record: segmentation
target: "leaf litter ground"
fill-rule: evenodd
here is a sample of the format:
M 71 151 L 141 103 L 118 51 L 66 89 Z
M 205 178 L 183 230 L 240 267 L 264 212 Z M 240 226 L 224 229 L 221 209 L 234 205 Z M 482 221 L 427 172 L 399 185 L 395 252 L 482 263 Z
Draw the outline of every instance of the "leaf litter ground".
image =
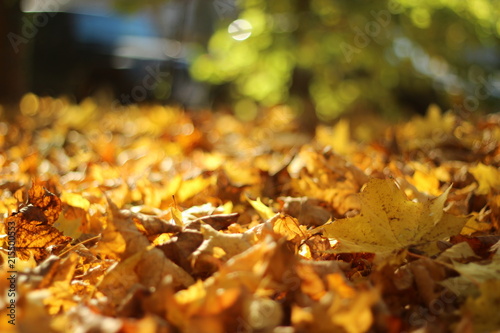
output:
M 343 119 L 333 126 L 319 125 L 311 136 L 300 131 L 300 123 L 286 106 L 265 110 L 255 121 L 243 122 L 228 114 L 205 112 L 189 113 L 163 106 L 134 106 L 112 111 L 87 99 L 77 106 L 61 99 L 42 98 L 29 94 L 22 99 L 17 119 L 0 122 L 1 167 L 0 210 L 3 219 L 0 280 L 1 332 L 402 332 L 486 332 L 500 329 L 500 246 L 498 232 L 500 225 L 500 116 L 494 115 L 464 119 L 430 106 L 428 114 L 391 127 L 376 119 L 364 122 Z M 16 271 L 15 297 L 9 296 L 11 271 Z M 8 315 L 13 298 L 15 303 L 15 326 Z

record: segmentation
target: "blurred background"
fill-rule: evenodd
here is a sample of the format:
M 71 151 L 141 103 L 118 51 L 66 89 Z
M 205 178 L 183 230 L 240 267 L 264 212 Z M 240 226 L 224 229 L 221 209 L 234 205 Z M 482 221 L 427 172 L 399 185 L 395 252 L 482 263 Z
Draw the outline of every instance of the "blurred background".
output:
M 412 113 L 423 113 L 431 103 L 463 114 L 498 111 L 500 95 L 500 0 L 479 0 L 463 1 L 449 0 L 412 2 L 404 0 L 358 1 L 304 0 L 182 0 L 131 0 L 97 1 L 55 0 L 35 1 L 2 0 L 0 8 L 0 104 L 14 104 L 28 91 L 41 95 L 66 96 L 78 102 L 89 96 L 110 104 L 113 108 L 132 103 L 157 102 L 179 105 L 189 109 L 229 109 L 243 119 L 252 119 L 260 107 L 288 104 L 299 114 L 305 114 L 315 121 L 331 121 L 343 114 L 370 111 L 395 119 Z

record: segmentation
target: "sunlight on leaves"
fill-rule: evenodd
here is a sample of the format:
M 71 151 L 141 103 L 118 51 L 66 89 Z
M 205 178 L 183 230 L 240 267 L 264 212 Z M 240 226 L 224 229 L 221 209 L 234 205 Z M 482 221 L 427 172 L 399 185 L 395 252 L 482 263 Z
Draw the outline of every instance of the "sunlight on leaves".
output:
M 426 249 L 432 250 L 434 242 L 458 233 L 466 222 L 465 218 L 453 216 L 442 211 L 451 186 L 441 196 L 423 203 L 408 200 L 393 180 L 371 179 L 360 194 L 361 206 L 360 214 L 352 218 L 341 219 L 319 228 L 326 237 L 336 238 L 341 242 L 338 251 L 359 252 L 388 252 L 410 246 L 425 245 Z

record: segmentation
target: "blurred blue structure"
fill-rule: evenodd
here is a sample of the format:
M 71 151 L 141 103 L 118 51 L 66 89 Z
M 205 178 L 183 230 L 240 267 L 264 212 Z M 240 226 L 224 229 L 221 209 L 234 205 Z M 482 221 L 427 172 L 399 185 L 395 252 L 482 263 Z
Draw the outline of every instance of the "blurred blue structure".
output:
M 206 1 L 171 1 L 156 7 L 146 6 L 138 11 L 130 13 L 119 12 L 110 1 L 66 1 L 62 4 L 50 7 L 44 7 L 44 2 L 23 1 L 23 11 L 35 21 L 37 16 L 45 15 L 47 23 L 39 27 L 33 42 L 31 56 L 31 90 L 37 94 L 57 96 L 63 94 L 73 96 L 77 100 L 96 94 L 105 95 L 112 98 L 115 105 L 121 104 L 138 103 L 151 100 L 180 104 L 188 108 L 205 107 L 210 105 L 210 87 L 206 84 L 194 81 L 190 78 L 188 70 L 189 62 L 194 53 L 203 48 L 212 32 L 212 25 L 215 14 L 211 5 L 207 7 L 203 19 L 193 20 L 192 16 L 204 6 L 208 6 Z

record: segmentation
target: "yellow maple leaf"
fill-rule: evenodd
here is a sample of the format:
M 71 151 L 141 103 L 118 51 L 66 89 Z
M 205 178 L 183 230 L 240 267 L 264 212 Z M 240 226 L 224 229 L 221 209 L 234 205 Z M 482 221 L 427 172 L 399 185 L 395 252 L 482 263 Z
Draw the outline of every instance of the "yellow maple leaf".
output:
M 479 163 L 477 166 L 469 168 L 469 172 L 474 176 L 480 186 L 476 190 L 476 194 L 484 195 L 490 193 L 490 191 L 494 189 L 499 190 L 500 188 L 500 170 L 492 166 L 486 165 Z
M 431 243 L 459 233 L 467 219 L 445 213 L 443 209 L 450 187 L 438 197 L 426 202 L 411 202 L 392 180 L 376 179 L 371 179 L 366 185 L 359 196 L 361 204 L 361 213 L 355 217 L 336 220 L 331 223 L 318 228 L 327 237 L 340 240 L 339 252 L 374 252 L 379 253 L 392 251 L 412 245 L 426 244 L 426 251 L 438 250 L 435 244 Z

